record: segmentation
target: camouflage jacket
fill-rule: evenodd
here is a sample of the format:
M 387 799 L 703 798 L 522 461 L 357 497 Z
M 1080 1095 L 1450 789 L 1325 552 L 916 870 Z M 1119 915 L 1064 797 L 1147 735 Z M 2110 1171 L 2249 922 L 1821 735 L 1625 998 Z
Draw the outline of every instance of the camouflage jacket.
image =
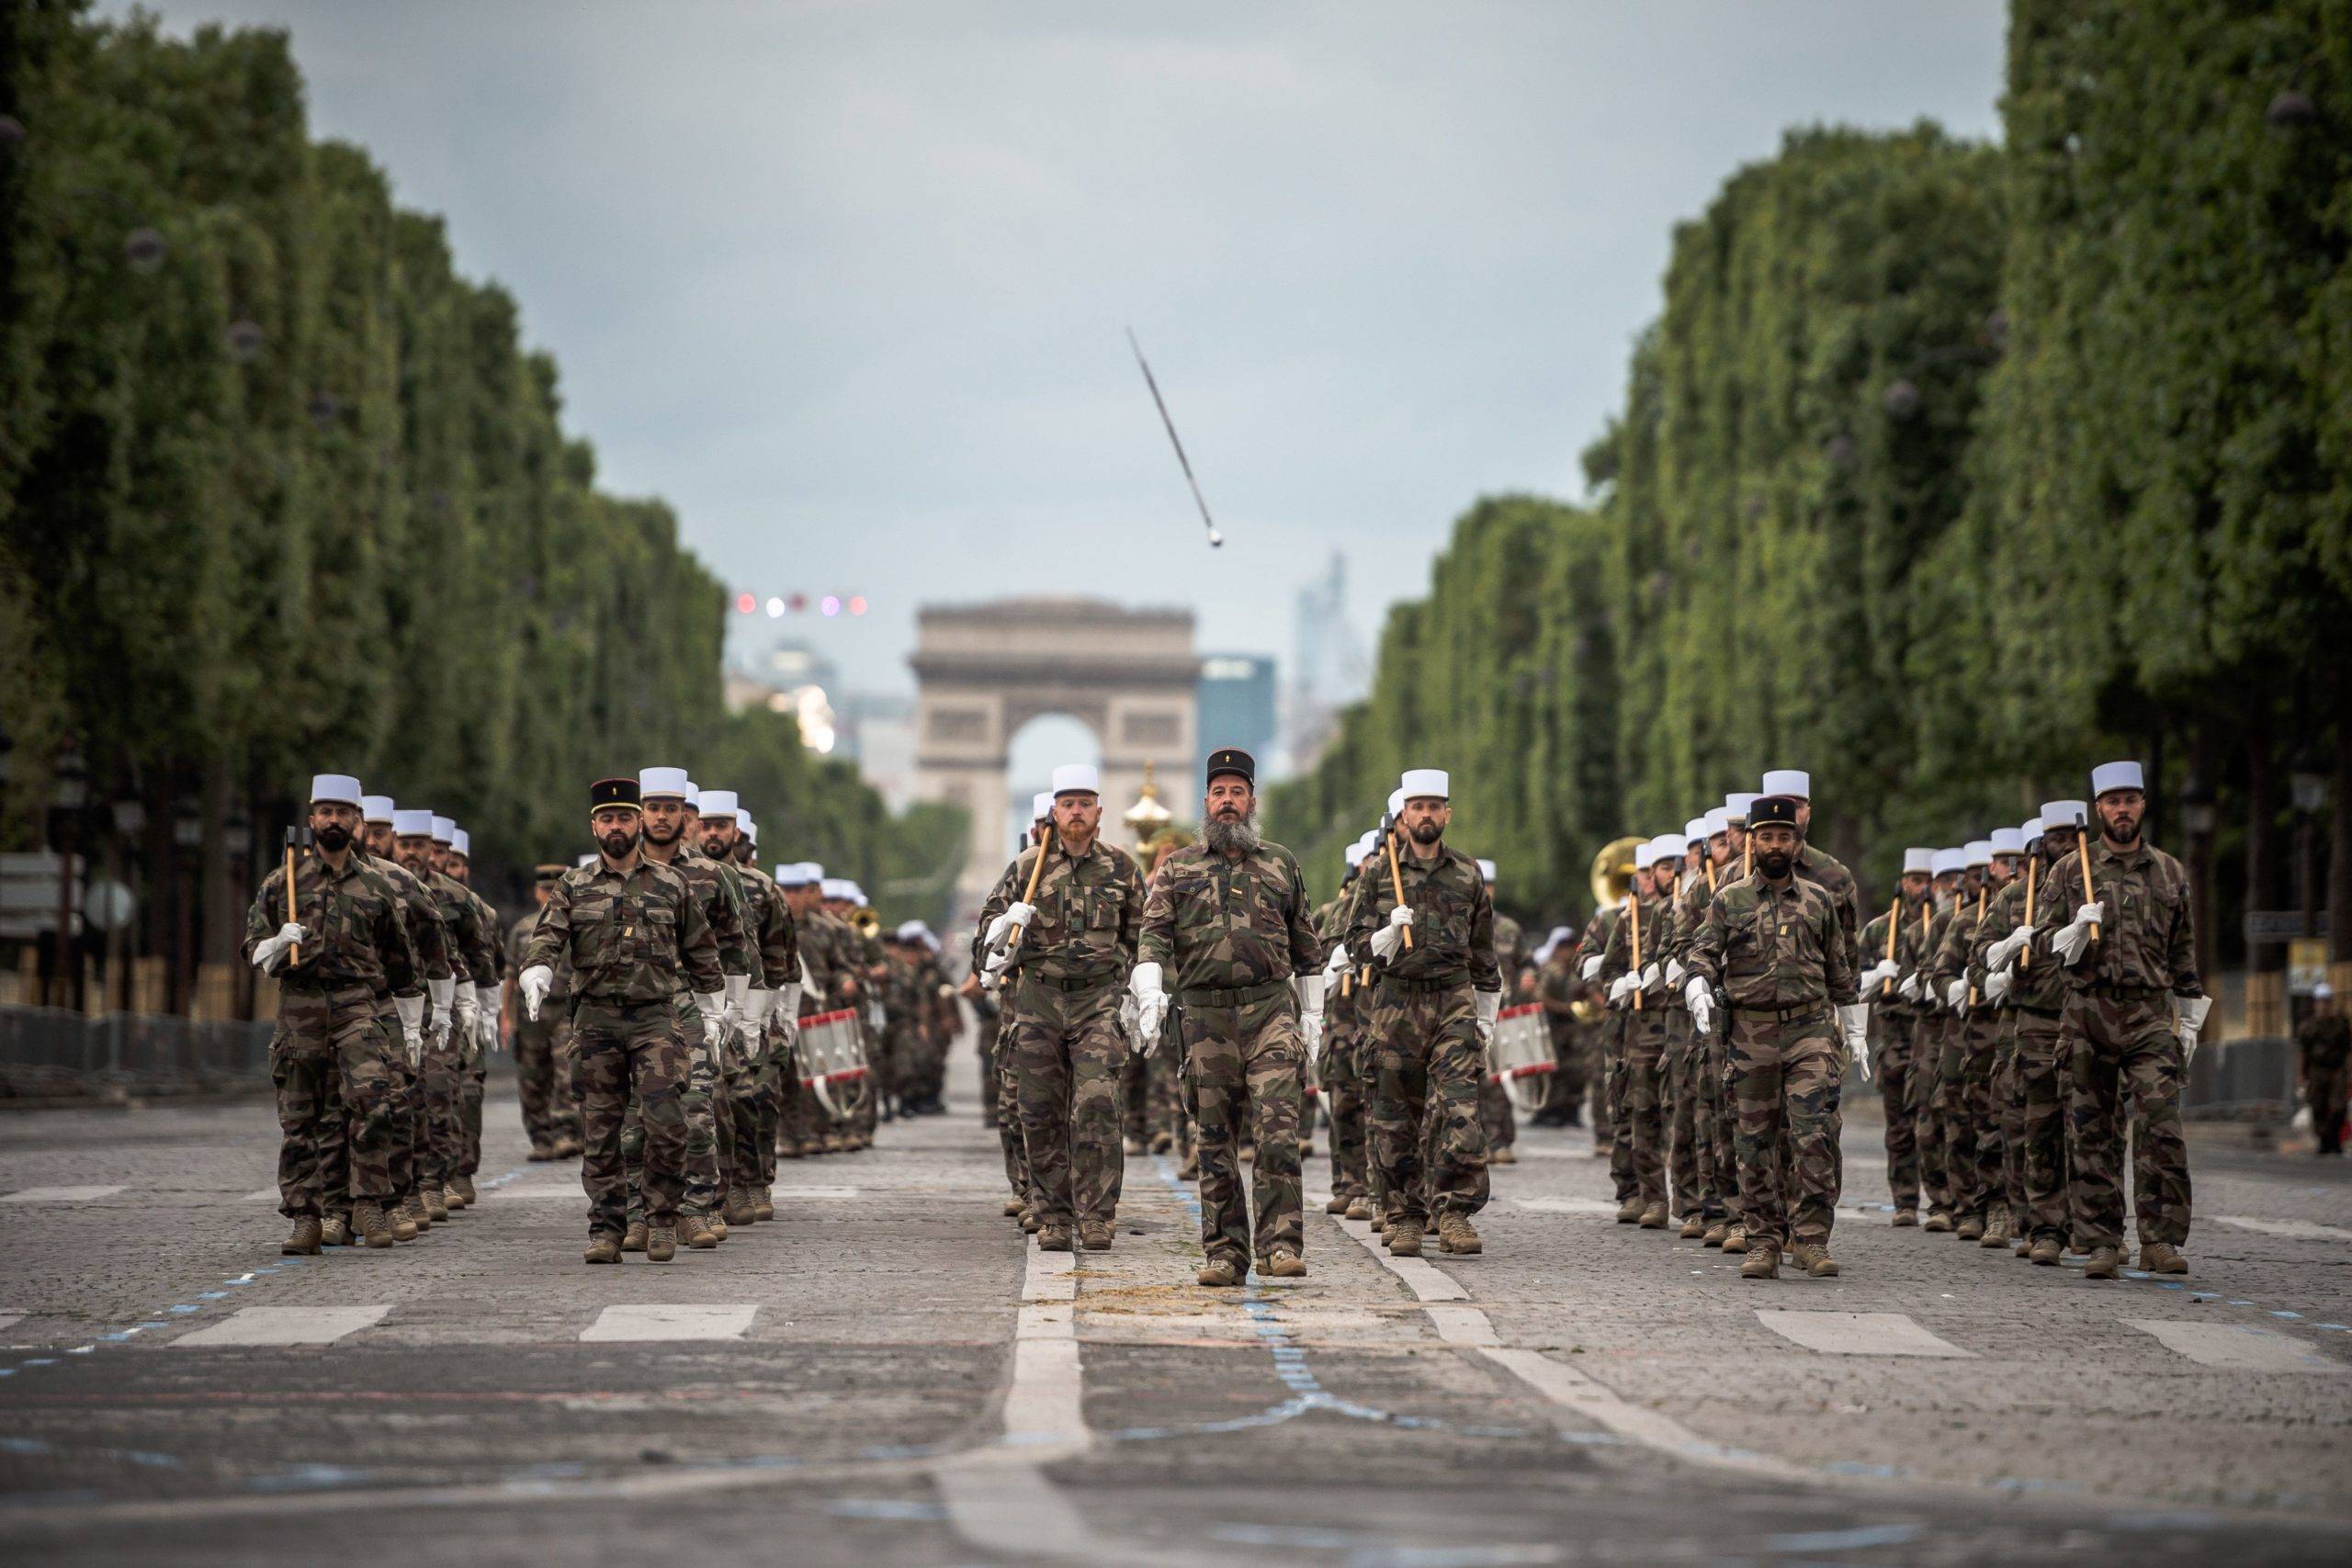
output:
M 2341 1069 L 2352 1055 L 2352 1023 L 2341 1013 L 2333 1013 L 2324 1016 L 2314 1014 L 2304 1019 L 2295 1031 L 2301 1070 L 2307 1075 L 2316 1072 L 2330 1072 Z M 2324 1114 L 2324 1108 L 2314 1107 L 2314 1114 Z
M 1136 958 L 1166 966 L 1165 988 L 1178 995 L 1199 990 L 1238 990 L 1318 972 L 1325 959 L 1325 946 L 1313 927 L 1302 872 L 1289 850 L 1268 842 L 1238 859 L 1193 843 L 1169 855 L 1153 879 L 1143 914 Z
M 1015 949 L 1016 965 L 1053 980 L 1107 979 L 1124 976 L 1136 959 L 1146 899 L 1143 879 L 1128 855 L 1096 838 L 1080 855 L 1072 856 L 1057 838 L 1051 850 L 1026 849 L 1007 869 L 984 905 L 979 920 L 981 931 L 1026 892 L 1031 870 L 1041 852 L 1049 855 L 1031 902 L 1037 912 Z
M 433 900 L 447 930 L 451 933 L 455 976 L 461 984 L 480 986 L 493 983 L 498 972 L 494 930 L 483 922 L 477 903 L 460 883 L 435 869 L 425 874 L 420 879 Z
M 1794 871 L 1798 876 L 1819 885 L 1830 895 L 1840 931 L 1847 944 L 1847 964 L 1859 974 L 1858 953 L 1860 916 L 1859 886 L 1850 871 L 1838 861 L 1808 842 L 1801 848 Z
M 1976 895 L 1964 880 L 1951 898 L 1939 901 L 1930 923 L 1926 959 L 1921 971 L 1929 994 L 1925 999 L 1936 1008 L 1943 1007 L 1943 994 L 1951 980 L 1960 975 L 1965 948 L 1962 933 L 1973 923 Z
M 418 962 L 420 981 L 451 979 L 454 976 L 448 934 L 434 903 L 420 880 L 392 859 L 368 855 L 368 864 L 390 881 L 399 897 Z
M 1925 954 L 1931 898 L 1903 899 L 1897 919 L 1894 954 L 1898 972 L 1892 981 L 1860 999 L 1875 1004 L 1883 1012 L 1905 1017 L 1919 1010 L 1920 1005 L 1902 996 L 1898 988 L 1903 979 L 1918 969 Z M 1864 927 L 1859 941 L 1859 965 L 1866 970 L 1887 957 L 1887 931 L 1891 912 L 1877 916 Z
M 1463 978 L 1478 990 L 1499 991 L 1502 982 L 1495 948 L 1493 906 L 1476 860 L 1441 843 L 1434 858 L 1425 862 L 1414 853 L 1399 852 L 1398 862 L 1406 905 L 1414 909 L 1412 949 L 1400 949 L 1384 967 L 1389 976 L 1422 981 Z M 1385 925 L 1396 902 L 1384 852 L 1378 874 L 1362 879 L 1363 890 L 1351 911 L 1347 943 L 1351 955 L 1366 964 L 1374 963 L 1370 938 Z
M 525 965 L 529 942 L 537 925 L 541 911 L 536 908 L 513 923 L 509 930 L 505 948 L 508 974 L 517 976 Z M 553 977 L 546 998 L 550 1001 L 561 1001 L 571 994 L 573 978 L 568 952 L 553 968 Z
M 730 868 L 683 844 L 666 867 L 683 878 L 698 902 L 717 944 L 722 973 L 732 976 L 748 976 L 752 971 L 752 951 L 740 895 L 740 883 Z
M 806 920 L 797 923 L 801 963 L 808 975 L 808 990 L 803 996 L 803 1016 L 834 1010 L 850 1004 L 863 987 L 857 982 L 863 955 L 857 952 L 857 934 L 821 907 L 812 908 Z
M 2064 1008 L 2067 987 L 2063 968 L 2047 954 L 2020 952 L 2008 964 L 2011 980 L 2007 1003 L 2054 1013 Z M 2026 877 L 2021 874 L 2009 881 L 1995 897 L 1972 945 L 1972 978 L 1982 987 L 1988 976 L 1985 964 L 1986 949 L 2008 936 L 2025 919 Z M 2038 918 L 2045 887 L 2037 876 L 2035 912 Z
M 379 998 L 396 994 L 414 995 L 419 984 L 419 967 L 401 897 L 369 857 L 354 849 L 338 873 L 318 853 L 305 853 L 296 862 L 294 920 L 308 933 L 299 946 L 299 960 L 288 953 L 274 971 L 282 991 L 312 994 L 367 987 Z M 250 909 L 242 950 L 249 961 L 261 942 L 276 935 L 288 919 L 283 866 L 266 875 Z
M 1528 966 L 1528 953 L 1523 929 L 1516 919 L 1498 910 L 1493 917 L 1494 945 L 1507 1003 L 1518 1000 L 1521 976 Z
M 739 873 L 750 944 L 759 962 L 751 969 L 753 986 L 775 991 L 799 980 L 797 925 L 779 887 L 765 875 L 753 869 Z
M 2203 996 L 2194 947 L 2192 900 L 2186 871 L 2174 857 L 2143 842 L 2130 852 L 2116 851 L 2101 836 L 2092 848 L 2094 896 L 2104 908 L 2099 937 L 2065 974 L 2078 991 L 2096 987 L 2161 989 L 2184 997 Z M 2072 921 L 2075 911 L 2085 901 L 2079 855 L 2061 860 L 2045 881 L 2035 923 L 2037 953 L 2048 951 L 2048 937 Z
M 1655 894 L 1634 896 L 1639 920 L 1627 919 L 1622 907 L 1611 926 L 1604 952 L 1604 962 L 1597 978 L 1605 988 L 1633 969 L 1634 957 L 1633 937 L 1638 923 L 1641 967 L 1645 970 L 1653 963 L 1662 967 L 1667 959 L 1662 948 L 1673 938 L 1674 919 L 1668 901 Z
M 1930 966 L 1939 988 L 1957 979 L 1969 982 L 1981 995 L 1983 976 L 1977 963 L 1984 937 L 2004 934 L 1996 931 L 1990 913 L 1998 890 L 1993 887 L 1988 874 L 1974 891 L 1957 900 Z
M 460 883 L 459 886 L 464 892 L 484 933 L 485 946 L 491 966 L 488 975 L 476 971 L 474 982 L 477 986 L 494 984 L 506 973 L 506 953 L 497 935 L 500 930 L 500 918 L 496 909 L 471 888 L 469 884 Z
M 590 1001 L 632 1003 L 673 1000 L 682 990 L 706 995 L 721 991 L 725 980 L 704 904 L 674 869 L 642 858 L 626 876 L 600 858 L 594 864 L 567 872 L 558 882 L 537 920 L 526 952 L 526 965 L 554 965 L 568 954 L 581 998 Z
M 1706 917 L 1685 958 L 1686 967 L 1718 987 L 1734 1009 L 1782 1009 L 1851 1005 L 1856 1000 L 1857 973 L 1852 963 L 1850 939 L 1839 923 L 1832 895 L 1821 884 L 1795 875 L 1777 888 L 1760 872 L 1724 887 L 1709 904 Z

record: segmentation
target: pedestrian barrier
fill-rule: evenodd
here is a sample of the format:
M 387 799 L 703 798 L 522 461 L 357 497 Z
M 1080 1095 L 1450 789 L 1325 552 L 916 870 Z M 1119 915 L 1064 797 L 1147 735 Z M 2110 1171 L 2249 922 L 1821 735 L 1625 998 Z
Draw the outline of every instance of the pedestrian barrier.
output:
M 177 1016 L 119 1012 L 90 1017 L 66 1009 L 0 1006 L 0 1100 L 214 1092 L 266 1085 L 269 1080 L 268 1045 L 275 1025 L 266 1021 L 198 1021 Z

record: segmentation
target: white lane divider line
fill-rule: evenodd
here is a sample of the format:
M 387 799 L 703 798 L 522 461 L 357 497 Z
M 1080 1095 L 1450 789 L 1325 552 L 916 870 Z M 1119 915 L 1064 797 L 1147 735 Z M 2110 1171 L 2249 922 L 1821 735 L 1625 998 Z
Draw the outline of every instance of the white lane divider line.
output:
M 756 1304 L 708 1304 L 635 1303 L 605 1306 L 594 1323 L 580 1333 L 581 1342 L 647 1342 L 739 1340 L 750 1327 L 758 1311 Z
M 93 1201 L 111 1197 L 126 1190 L 125 1185 L 59 1186 L 34 1187 L 0 1196 L 0 1203 L 67 1203 Z
M 256 1346 L 326 1345 L 381 1322 L 391 1310 L 391 1303 L 344 1307 L 253 1306 L 240 1309 L 228 1317 L 169 1342 L 173 1348 Z
M 0 1331 L 4 1331 L 30 1315 L 27 1312 L 17 1311 L 0 1310 Z
M 1817 1479 L 1807 1471 L 1771 1457 L 1708 1441 L 1664 1414 L 1629 1403 L 1605 1384 L 1539 1351 L 1503 1345 L 1483 1310 L 1468 1303 L 1468 1292 L 1448 1275 L 1421 1259 L 1391 1256 L 1367 1222 L 1338 1221 L 1341 1227 L 1414 1292 L 1442 1341 L 1481 1356 L 1501 1368 L 1583 1425 L 1560 1427 L 1565 1437 L 1589 1438 L 1590 1427 L 1600 1427 L 1622 1438 L 1687 1461 L 1777 1480 Z
M 773 1190 L 773 1197 L 779 1201 L 787 1198 L 799 1198 L 827 1200 L 845 1200 L 859 1197 L 862 1190 L 857 1186 L 812 1184 L 808 1185 L 775 1186 Z
M 242 1201 L 266 1201 L 275 1203 L 280 1200 L 281 1194 L 280 1190 L 275 1184 L 255 1190 L 243 1195 Z
M 1800 1346 L 1824 1354 L 1975 1359 L 1975 1353 L 1947 1342 L 1901 1313 L 1886 1313 L 1757 1309 L 1756 1315 L 1762 1325 Z
M 2246 1372 L 2310 1374 L 2341 1374 L 2351 1369 L 2326 1357 L 2314 1348 L 2286 1334 L 2254 1326 L 2206 1321 L 2122 1319 L 2126 1325 L 2152 1336 L 2169 1349 L 2208 1368 Z
M 1534 1213 L 1596 1215 L 1614 1218 L 1620 1205 L 1609 1201 L 1579 1197 L 1536 1197 L 1508 1200 L 1514 1207 Z
M 2215 1223 L 2251 1232 L 2292 1239 L 2338 1241 L 2352 1241 L 2352 1229 L 2301 1220 L 2274 1220 L 2250 1216 L 2224 1215 L 2215 1217 Z

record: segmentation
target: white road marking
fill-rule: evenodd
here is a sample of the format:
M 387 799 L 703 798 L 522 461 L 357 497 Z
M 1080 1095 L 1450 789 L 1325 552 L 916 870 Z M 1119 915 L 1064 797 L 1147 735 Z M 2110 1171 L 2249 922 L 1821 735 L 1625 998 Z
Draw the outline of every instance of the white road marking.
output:
M 0 1203 L 64 1203 L 92 1201 L 110 1197 L 124 1191 L 126 1187 L 119 1185 L 56 1186 L 29 1188 L 0 1197 Z
M 572 1201 L 586 1204 L 585 1188 L 576 1182 L 567 1184 L 543 1183 L 513 1186 L 497 1190 L 502 1201 L 510 1199 L 522 1201 Z
M 280 1190 L 274 1184 L 244 1194 L 242 1201 L 265 1201 L 275 1202 L 280 1200 L 281 1194 Z
M 1756 1314 L 1764 1326 L 1801 1346 L 1826 1354 L 1974 1359 L 1975 1353 L 1952 1345 L 1926 1330 L 1904 1314 L 1758 1309 Z
M 777 1185 L 772 1189 L 774 1199 L 780 1201 L 788 1198 L 802 1198 L 833 1200 L 850 1199 L 859 1196 L 861 1190 L 858 1187 L 843 1185 Z
M 1467 1292 L 1449 1276 L 1421 1259 L 1390 1256 L 1367 1222 L 1337 1222 L 1384 1266 L 1412 1288 L 1442 1341 L 1481 1356 L 1504 1369 L 1563 1411 L 1638 1443 L 1688 1461 L 1778 1480 L 1807 1479 L 1809 1472 L 1774 1458 L 1709 1442 L 1665 1414 L 1630 1404 L 1606 1385 L 1537 1350 L 1503 1346 L 1483 1310 L 1467 1303 Z
M 738 1340 L 751 1325 L 758 1309 L 756 1304 L 693 1305 L 661 1303 L 607 1305 L 594 1323 L 579 1335 L 581 1342 L 644 1342 Z
M 2275 1220 L 2248 1216 L 2226 1215 L 2215 1217 L 2216 1223 L 2252 1232 L 2293 1239 L 2341 1241 L 2352 1241 L 2352 1229 L 2300 1220 Z
M 1608 1201 L 1577 1197 L 1553 1198 L 1538 1197 L 1508 1200 L 1516 1207 L 1535 1213 L 1604 1215 L 1613 1218 L 1620 1205 Z
M 225 1319 L 171 1341 L 172 1348 L 248 1346 L 324 1345 L 381 1322 L 392 1308 L 390 1303 L 345 1307 L 254 1306 L 240 1309 Z
M 28 1313 L 14 1311 L 0 1311 L 0 1331 L 4 1331 L 28 1316 Z
M 2325 1357 L 2312 1346 L 2285 1334 L 2256 1326 L 2210 1321 L 2154 1320 L 2125 1319 L 2125 1325 L 2153 1336 L 2166 1348 L 2205 1367 L 2246 1372 L 2344 1373 L 2347 1367 Z

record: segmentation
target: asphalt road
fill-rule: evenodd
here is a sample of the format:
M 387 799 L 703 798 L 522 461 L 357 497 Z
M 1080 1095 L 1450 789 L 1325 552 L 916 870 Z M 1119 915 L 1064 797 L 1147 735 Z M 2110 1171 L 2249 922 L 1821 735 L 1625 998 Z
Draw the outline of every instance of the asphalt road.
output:
M 1887 1223 L 1875 1125 L 1850 1124 L 1838 1280 L 1744 1282 L 1720 1253 L 1612 1223 L 1602 1169 L 1579 1134 L 1526 1134 L 1520 1165 L 1498 1170 L 1484 1256 L 1396 1264 L 1320 1212 L 1309 1216 L 1306 1279 L 1202 1292 L 1193 1194 L 1164 1160 L 1130 1158 L 1117 1247 L 1108 1255 L 1038 1255 L 1002 1215 L 998 1157 L 967 1096 L 953 1115 L 886 1128 L 876 1151 L 784 1166 L 778 1220 L 669 1265 L 586 1269 L 576 1166 L 527 1165 L 514 1101 L 492 1098 L 482 1203 L 410 1247 L 280 1259 L 273 1120 L 262 1104 L 0 1116 L 0 1556 L 8 1561 L 642 1562 L 678 1552 L 809 1563 L 1275 1562 L 1397 1568 L 1580 1562 L 2301 1562 L 2352 1561 L 2352 1181 L 2340 1165 L 2199 1145 L 2190 1276 L 2107 1284 Z

